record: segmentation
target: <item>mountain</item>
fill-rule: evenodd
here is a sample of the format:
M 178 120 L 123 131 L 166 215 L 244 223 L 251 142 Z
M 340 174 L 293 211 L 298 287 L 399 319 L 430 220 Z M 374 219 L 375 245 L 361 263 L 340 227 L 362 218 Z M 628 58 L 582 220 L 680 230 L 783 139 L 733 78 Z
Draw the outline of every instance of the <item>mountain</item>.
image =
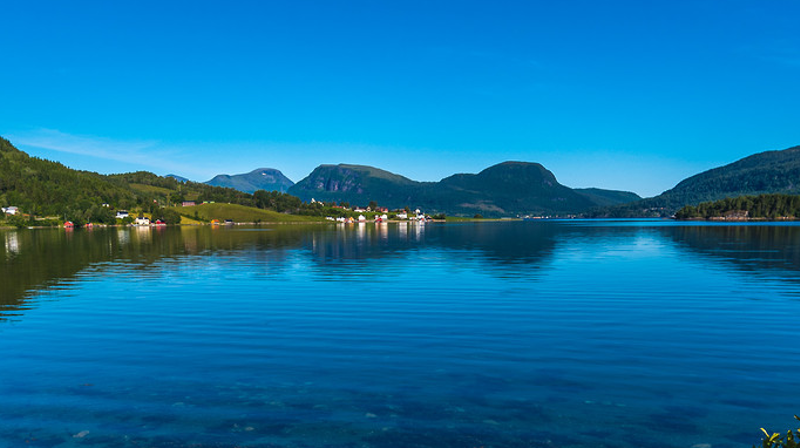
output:
M 258 190 L 286 192 L 294 183 L 278 170 L 269 168 L 259 168 L 248 173 L 233 175 L 218 175 L 205 183 L 209 185 L 222 187 L 233 188 L 240 191 L 248 193 L 252 193 Z
M 623 205 L 601 210 L 591 216 L 615 216 L 619 217 L 642 216 L 669 216 L 685 205 L 695 205 L 699 203 L 743 196 L 778 193 L 789 194 L 800 194 L 800 145 L 783 150 L 762 152 L 744 158 L 730 164 L 703 172 L 685 179 L 672 188 L 655 197 Z
M 167 175 L 163 177 L 172 178 L 179 182 L 185 183 L 187 182 L 191 182 L 190 180 L 184 177 L 173 174 L 167 174 Z
M 452 213 L 465 214 L 478 213 L 488 216 L 508 216 L 532 214 L 538 215 L 555 214 L 570 214 L 585 210 L 597 205 L 588 198 L 559 183 L 551 172 L 538 163 L 512 162 L 505 162 L 485 169 L 477 174 L 457 174 L 441 180 L 430 192 L 429 203 L 437 209 L 446 209 Z
M 417 197 L 421 194 L 424 184 L 384 170 L 368 166 L 344 164 L 338 165 L 321 165 L 313 170 L 308 176 L 290 188 L 287 192 L 306 201 L 313 199 L 319 201 L 332 202 L 332 201 L 352 203 L 354 205 L 367 205 L 371 200 L 388 207 L 402 207 L 412 204 Z
M 358 165 L 320 165 L 307 177 L 290 188 L 288 192 L 305 200 L 348 202 L 354 205 L 364 205 L 375 200 L 379 205 L 391 208 L 411 207 L 433 212 L 464 215 L 481 214 L 485 216 L 510 216 L 532 214 L 573 214 L 601 205 L 618 204 L 624 201 L 639 199 L 632 193 L 594 189 L 592 194 L 574 190 L 558 183 L 554 175 L 540 164 L 521 162 L 505 162 L 486 169 L 477 174 L 457 174 L 435 182 L 418 182 L 390 172 L 373 167 Z
M 587 197 L 600 207 L 630 203 L 643 199 L 637 194 L 632 192 L 613 190 L 607 190 L 596 188 L 575 188 L 574 191 Z

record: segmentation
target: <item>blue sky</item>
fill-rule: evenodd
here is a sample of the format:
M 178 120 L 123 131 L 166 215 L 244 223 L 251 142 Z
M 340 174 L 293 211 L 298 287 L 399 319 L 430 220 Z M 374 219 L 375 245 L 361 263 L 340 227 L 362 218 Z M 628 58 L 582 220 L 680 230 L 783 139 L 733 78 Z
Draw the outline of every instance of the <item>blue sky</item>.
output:
M 644 196 L 656 195 L 688 176 L 757 152 L 800 145 L 800 1 L 627 1 L 415 2 L 324 2 L 275 0 L 244 2 L 87 2 L 5 2 L 0 33 L 0 134 L 25 151 L 76 168 L 108 173 L 145 169 L 159 174 L 176 173 L 201 182 L 217 174 L 246 172 L 259 167 L 275 167 L 297 182 L 321 163 L 358 163 L 380 167 L 417 180 L 437 180 L 457 172 L 475 172 L 508 159 L 543 163 L 567 186 L 632 190 Z

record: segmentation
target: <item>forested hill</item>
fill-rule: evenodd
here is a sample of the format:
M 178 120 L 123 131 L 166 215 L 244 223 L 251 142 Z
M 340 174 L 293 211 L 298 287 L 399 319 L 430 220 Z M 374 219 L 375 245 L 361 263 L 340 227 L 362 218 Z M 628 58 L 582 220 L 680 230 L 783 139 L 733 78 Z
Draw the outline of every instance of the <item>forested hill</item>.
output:
M 137 204 L 137 195 L 129 188 L 110 181 L 104 176 L 90 172 L 73 170 L 59 163 L 32 157 L 14 147 L 8 140 L 0 137 L 0 202 L 3 206 L 14 205 L 24 212 L 42 216 L 60 216 L 78 211 L 84 211 L 101 207 L 102 203 L 115 204 L 123 209 Z
M 81 223 L 87 222 L 114 223 L 114 210 L 138 210 L 166 215 L 176 219 L 175 214 L 163 208 L 186 201 L 231 203 L 286 213 L 316 213 L 317 211 L 297 198 L 284 193 L 260 191 L 250 194 L 231 189 L 192 182 L 180 182 L 171 177 L 163 177 L 147 172 L 139 172 L 109 175 L 71 169 L 59 163 L 30 156 L 14 147 L 9 141 L 0 137 L 0 206 L 17 206 L 25 215 L 66 219 Z
M 800 217 L 800 195 L 769 194 L 756 196 L 742 196 L 734 198 L 727 198 L 719 201 L 703 202 L 696 206 L 690 205 L 682 208 L 676 212 L 676 219 L 765 219 L 769 220 L 788 219 L 795 219 Z
M 730 164 L 703 172 L 683 180 L 673 188 L 657 196 L 628 204 L 604 209 L 592 214 L 592 217 L 670 216 L 685 205 L 696 205 L 705 202 L 737 197 L 776 193 L 789 194 L 800 194 L 800 145 L 784 150 L 763 152 L 739 160 Z

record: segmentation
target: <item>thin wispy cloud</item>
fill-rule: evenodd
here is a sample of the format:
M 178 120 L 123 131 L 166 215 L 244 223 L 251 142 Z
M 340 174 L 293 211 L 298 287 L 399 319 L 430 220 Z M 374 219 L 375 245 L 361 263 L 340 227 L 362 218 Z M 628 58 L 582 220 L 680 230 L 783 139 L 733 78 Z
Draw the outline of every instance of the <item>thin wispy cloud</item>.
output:
M 84 156 L 142 166 L 162 170 L 186 170 L 187 165 L 173 159 L 181 156 L 155 140 L 119 140 L 97 136 L 76 135 L 62 132 L 56 129 L 42 129 L 9 134 L 9 138 L 15 145 Z
M 41 128 L 22 132 L 12 132 L 5 134 L 13 144 L 35 155 L 43 150 L 50 153 L 46 158 L 62 161 L 54 152 L 69 154 L 115 162 L 107 165 L 114 167 L 105 172 L 120 172 L 143 169 L 160 174 L 175 174 L 202 182 L 220 173 L 233 174 L 247 172 L 259 167 L 278 168 L 295 180 L 303 178 L 319 163 L 339 163 L 343 161 L 380 165 L 382 161 L 374 155 L 404 152 L 404 148 L 386 147 L 358 143 L 304 142 L 240 142 L 236 141 L 216 142 L 164 142 L 157 140 L 124 140 L 98 136 L 72 134 L 53 129 Z M 197 157 L 197 154 L 225 154 L 226 157 Z M 297 164 L 298 155 L 308 163 Z M 77 169 L 87 169 L 87 166 L 71 166 Z

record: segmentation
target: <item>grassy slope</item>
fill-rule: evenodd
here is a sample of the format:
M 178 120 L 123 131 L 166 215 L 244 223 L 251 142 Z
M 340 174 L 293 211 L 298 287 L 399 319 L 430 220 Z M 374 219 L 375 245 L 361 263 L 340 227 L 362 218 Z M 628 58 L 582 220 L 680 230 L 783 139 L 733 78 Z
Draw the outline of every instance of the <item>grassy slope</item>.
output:
M 222 221 L 230 219 L 236 222 L 269 222 L 273 223 L 278 222 L 320 222 L 325 220 L 323 218 L 297 215 L 292 215 L 234 204 L 215 203 L 184 207 L 172 207 L 172 209 L 183 215 L 193 217 L 196 211 L 198 216 L 203 219 L 208 221 L 215 219 Z
M 156 186 L 134 183 L 130 183 L 129 185 L 133 190 L 144 193 L 153 193 L 163 195 L 169 195 L 175 192 L 177 190 L 172 190 L 165 188 Z

